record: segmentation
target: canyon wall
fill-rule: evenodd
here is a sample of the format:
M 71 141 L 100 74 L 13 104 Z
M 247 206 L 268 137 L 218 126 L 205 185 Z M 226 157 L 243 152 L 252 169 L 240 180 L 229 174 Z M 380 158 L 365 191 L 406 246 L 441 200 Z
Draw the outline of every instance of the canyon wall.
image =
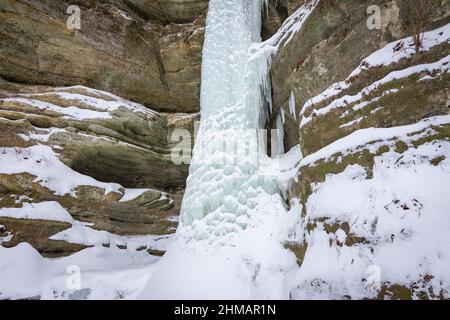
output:
M 434 0 L 418 11 L 411 6 L 422 1 L 398 0 L 353 1 L 321 0 L 303 26 L 280 44 L 271 68 L 273 109 L 268 126 L 275 129 L 277 116 L 283 119 L 285 151 L 299 145 L 304 158 L 298 165 L 298 178 L 288 189 L 288 201 L 301 217 L 300 238 L 285 245 L 296 254 L 301 274 L 292 298 L 448 298 L 446 271 L 438 268 L 447 264 L 448 195 L 442 186 L 448 186 L 450 143 L 449 38 L 450 0 Z M 148 0 L 96 1 L 5 0 L 0 3 L 0 155 L 0 209 L 20 208 L 30 203 L 57 203 L 66 209 L 74 219 L 117 235 L 165 235 L 174 232 L 189 165 L 174 165 L 171 159 L 172 148 L 177 141 L 170 138 L 174 129 L 185 129 L 193 136 L 199 109 L 201 56 L 208 0 L 152 1 Z M 91 244 L 48 239 L 54 234 L 70 227 L 67 222 L 42 219 L 19 219 L 0 216 L 0 243 L 8 248 L 24 241 L 31 243 L 41 254 L 51 257 L 67 256 Z M 262 31 L 263 39 L 270 39 L 299 7 L 315 1 L 295 0 L 275 0 L 268 3 Z M 81 30 L 69 30 L 66 25 L 68 5 L 78 5 L 81 9 Z M 365 290 L 371 270 L 381 273 L 381 286 L 372 292 Z M 52 182 L 51 169 L 70 170 L 69 181 Z M 379 9 L 380 25 L 374 27 L 372 19 Z M 17 168 L 30 167 L 16 171 L 5 165 L 15 162 Z M 103 246 L 116 245 L 105 239 Z M 152 254 L 163 254 L 144 246 Z

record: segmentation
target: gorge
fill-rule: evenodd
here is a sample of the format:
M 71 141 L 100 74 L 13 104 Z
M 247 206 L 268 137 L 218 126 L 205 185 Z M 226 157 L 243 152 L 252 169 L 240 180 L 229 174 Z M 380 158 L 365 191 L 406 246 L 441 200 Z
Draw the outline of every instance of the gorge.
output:
M 402 0 L 353 1 L 293 0 L 88 1 L 4 0 L 0 1 L 0 277 L 0 299 L 448 299 L 450 290 L 450 199 L 450 91 L 450 0 L 433 0 L 419 8 L 422 1 Z M 70 4 L 81 7 L 81 30 L 68 30 L 66 9 Z M 173 159 L 186 143 L 193 146 L 191 164 Z

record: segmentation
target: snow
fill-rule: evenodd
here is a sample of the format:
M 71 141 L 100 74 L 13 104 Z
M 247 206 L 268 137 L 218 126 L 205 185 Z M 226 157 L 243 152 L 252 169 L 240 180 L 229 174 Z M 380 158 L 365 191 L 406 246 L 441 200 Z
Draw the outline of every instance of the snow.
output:
M 399 90 L 397 89 L 391 89 L 382 93 L 379 97 L 373 98 L 373 99 L 369 101 L 365 101 L 361 103 L 355 105 L 352 109 L 354 111 L 359 111 L 363 109 L 372 103 L 379 101 L 381 98 L 386 96 L 390 94 L 399 92 Z
M 54 201 L 47 201 L 49 202 L 33 203 L 23 203 L 22 208 L 0 208 L 0 217 L 6 217 L 18 219 L 47 220 L 53 221 L 68 222 L 72 222 L 73 220 L 69 213 L 58 203 Z
M 17 219 L 43 220 L 50 221 L 54 221 L 70 223 L 71 227 L 56 234 L 49 238 L 53 240 L 60 240 L 72 243 L 89 246 L 100 246 L 104 244 L 122 245 L 127 247 L 129 250 L 134 251 L 141 247 L 146 247 L 162 251 L 166 250 L 171 240 L 172 235 L 167 235 L 119 236 L 106 231 L 102 231 L 91 228 L 93 224 L 81 222 L 73 219 L 69 212 L 57 202 L 53 201 L 47 201 L 38 203 L 22 203 L 22 207 L 4 208 L 0 208 L 0 217 L 5 217 Z
M 301 150 L 300 145 L 297 145 L 281 156 L 278 163 L 275 163 L 276 167 L 273 172 L 274 176 L 276 173 L 282 190 L 289 190 L 291 183 L 296 182 L 298 178 L 298 174 L 303 156 Z M 269 167 L 265 169 L 269 175 L 271 171 L 271 168 Z
M 66 258 L 54 259 L 43 259 L 36 250 L 26 243 L 22 243 L 15 247 L 7 249 L 0 246 L 0 293 L 0 299 L 18 299 L 39 296 L 43 300 L 64 299 L 133 299 L 139 295 L 143 286 L 152 274 L 156 262 L 159 258 L 149 255 L 144 251 L 131 253 L 126 250 L 122 250 L 113 247 L 109 248 L 97 247 L 85 249 Z
M 0 246 L 0 299 L 13 299 L 39 296 L 43 299 L 126 299 L 138 296 L 146 283 L 159 258 L 147 253 L 147 249 L 165 251 L 172 240 L 172 235 L 119 236 L 108 232 L 94 229 L 95 225 L 74 220 L 68 211 L 55 201 L 45 201 L 31 204 L 31 199 L 25 196 L 19 196 L 14 199 L 19 208 L 0 208 L 0 217 L 53 221 L 69 223 L 71 227 L 50 237 L 51 240 L 59 240 L 91 247 L 66 258 L 56 259 L 44 259 L 30 245 L 23 243 L 13 248 L 7 249 Z M 0 174 L 18 174 L 27 173 L 37 177 L 33 180 L 52 191 L 55 195 L 76 197 L 76 189 L 80 186 L 90 186 L 104 189 L 106 194 L 112 191 L 123 195 L 121 202 L 131 201 L 151 189 L 124 189 L 118 184 L 101 182 L 73 170 L 60 161 L 53 148 L 40 144 L 25 148 L 0 148 Z M 56 93 L 52 92 L 6 99 L 24 104 L 30 107 L 58 113 L 66 118 L 78 120 L 112 118 L 111 112 L 123 107 L 152 116 L 158 113 L 105 92 L 79 86 L 56 89 Z M 46 143 L 53 134 L 64 133 L 65 129 L 53 128 L 45 129 L 35 128 L 35 133 L 28 132 L 20 135 L 24 140 Z M 93 110 L 74 107 L 62 107 L 39 100 L 39 95 L 57 95 L 60 99 L 76 100 Z M 68 271 L 73 267 L 81 272 L 82 287 L 73 289 L 67 285 L 71 275 Z M 8 232 L 0 237 L 0 243 L 6 243 L 14 237 L 14 231 Z M 65 92 L 78 90 L 88 95 Z M 108 249 L 103 246 L 109 244 Z
M 257 79 L 253 82 L 256 86 L 251 90 L 247 90 L 247 94 L 250 92 L 257 92 L 257 87 L 259 86 L 263 88 L 264 97 L 268 100 L 269 112 L 272 113 L 273 109 L 271 98 L 271 88 L 269 71 L 274 58 L 282 45 L 287 45 L 295 34 L 300 31 L 302 27 L 319 3 L 319 0 L 310 0 L 299 8 L 289 17 L 286 20 L 278 31 L 270 38 L 263 42 L 259 42 L 253 43 L 249 50 L 250 56 L 248 60 L 249 64 L 252 62 L 256 62 L 257 74 Z M 266 112 L 262 112 L 258 109 L 255 113 L 260 113 L 260 126 L 264 127 L 266 121 L 268 116 Z M 295 107 L 295 98 L 291 92 L 291 98 L 289 103 L 290 111 L 295 114 L 294 117 L 296 120 L 296 111 L 290 109 Z M 260 99 L 255 99 L 256 106 L 261 106 L 264 102 Z M 248 99 L 252 99 L 250 96 Z
M 148 191 L 151 191 L 151 189 L 139 188 L 126 188 L 123 196 L 120 200 L 120 202 L 127 202 L 135 199 L 139 197 L 143 194 Z
M 364 118 L 365 117 L 359 117 L 359 118 L 349 122 L 345 124 L 340 126 L 339 128 L 344 128 L 352 126 L 360 123 Z
M 258 130 L 261 124 L 259 114 L 265 99 L 258 84 L 265 75 L 261 73 L 260 65 L 266 66 L 266 61 L 253 51 L 253 42 L 261 40 L 259 35 L 261 26 L 261 1 L 247 2 L 240 0 L 230 0 L 228 1 L 217 1 L 210 3 L 206 29 L 206 39 L 203 53 L 202 80 L 201 93 L 201 122 L 196 142 L 181 213 L 181 220 L 184 225 L 191 225 L 195 221 L 215 212 L 219 217 L 223 214 L 235 214 L 238 206 L 220 202 L 227 197 L 236 197 L 239 192 L 243 193 L 241 209 L 245 211 L 251 191 L 249 185 L 236 188 L 243 180 L 252 181 L 251 178 L 258 169 L 259 161 L 256 150 L 251 150 L 235 161 L 228 158 L 238 155 L 232 150 L 220 150 L 221 142 L 227 145 L 246 140 L 250 146 L 259 146 Z M 228 159 L 224 164 L 221 158 Z M 253 187 L 257 187 L 256 181 Z
M 179 220 L 179 216 L 172 216 L 168 218 L 165 220 L 172 222 L 177 222 L 178 224 Z
M 446 115 L 442 116 L 438 116 L 426 119 L 411 125 L 387 128 L 368 128 L 359 130 L 330 144 L 316 152 L 304 158 L 301 162 L 301 167 L 313 164 L 319 160 L 328 158 L 340 152 L 344 155 L 355 150 L 359 147 L 363 146 L 375 152 L 380 144 L 384 141 L 395 138 L 401 138 L 406 141 L 410 141 L 417 136 L 412 135 L 433 126 L 438 126 L 445 125 L 450 123 L 450 115 Z M 427 131 L 421 134 L 426 135 Z
M 72 220 L 72 224 L 71 228 L 62 231 L 50 237 L 51 240 L 60 240 L 72 243 L 89 246 L 100 246 L 104 244 L 111 244 L 111 246 L 124 246 L 131 252 L 133 252 L 140 248 L 149 248 L 161 251 L 166 251 L 173 235 L 165 235 L 159 236 L 155 235 L 135 236 L 119 236 L 106 231 L 95 230 L 87 224 Z
M 20 137 L 26 141 L 35 140 L 42 142 L 48 142 L 49 138 L 54 134 L 62 133 L 67 132 L 66 130 L 57 128 L 50 128 L 46 129 L 40 128 L 33 128 L 36 130 L 43 133 L 36 133 L 28 132 L 25 134 L 19 134 Z
M 258 203 L 254 210 L 258 213 L 258 221 L 253 221 L 257 227 L 248 228 L 246 232 L 221 234 L 222 245 L 218 246 L 212 245 L 207 238 L 201 241 L 185 238 L 180 230 L 166 254 L 159 262 L 146 290 L 142 298 L 175 299 L 217 299 L 221 298 L 246 299 L 258 298 L 262 299 L 275 298 L 288 299 L 288 294 L 289 278 L 294 276 L 295 268 L 295 258 L 291 252 L 281 248 L 280 239 L 287 237 L 290 227 L 298 218 L 297 212 L 286 212 L 285 208 L 280 208 L 276 211 L 268 212 L 265 208 L 269 207 L 273 208 L 273 202 L 279 203 L 280 199 L 276 196 L 272 199 L 263 196 L 258 198 Z M 228 221 L 227 225 L 231 228 L 233 224 Z M 201 227 L 200 223 L 196 228 Z M 232 246 L 228 245 L 231 241 Z
M 82 109 L 74 106 L 66 107 L 62 107 L 46 102 L 34 99 L 20 98 L 7 98 L 5 99 L 1 99 L 0 101 L 9 102 L 15 102 L 27 105 L 27 106 L 37 108 L 41 110 L 51 111 L 65 115 L 64 119 L 65 118 L 80 120 L 93 119 L 109 119 L 113 117 L 107 112 L 102 112 L 86 109 Z
M 303 115 L 306 109 L 311 106 L 318 104 L 323 101 L 339 94 L 350 87 L 352 82 L 351 79 L 359 75 L 364 70 L 393 64 L 398 62 L 402 59 L 411 57 L 415 52 L 413 49 L 413 40 L 411 36 L 398 41 L 394 41 L 377 51 L 373 53 L 361 62 L 360 66 L 353 71 L 346 80 L 334 84 L 317 96 L 310 99 L 305 103 L 301 111 L 301 115 Z M 423 33 L 423 41 L 421 51 L 425 52 L 438 45 L 450 42 L 450 23 L 440 28 L 427 32 Z M 399 44 L 403 44 L 404 50 L 397 51 L 395 48 L 399 47 Z M 405 77 L 409 75 L 402 75 Z
M 310 116 L 303 118 L 300 126 L 301 128 L 311 121 L 312 117 L 317 116 L 322 116 L 337 108 L 341 108 L 361 100 L 366 96 L 378 89 L 380 86 L 393 81 L 409 77 L 415 74 L 418 74 L 422 72 L 427 72 L 450 73 L 450 55 L 449 55 L 436 62 L 426 64 L 416 65 L 402 70 L 394 71 L 390 73 L 381 79 L 373 83 L 356 94 L 354 95 L 346 95 L 336 99 L 326 106 L 322 108 L 313 110 Z M 355 106 L 356 110 L 363 108 L 372 102 L 377 101 L 377 97 L 370 102 L 363 102 L 359 105 Z M 382 96 L 397 92 L 393 89 L 394 91 L 390 90 L 383 93 Z M 311 104 L 313 100 L 309 100 L 305 105 L 303 112 L 307 106 Z
M 174 235 L 121 236 L 94 229 L 94 225 L 74 220 L 64 207 L 53 201 L 30 204 L 26 198 L 21 198 L 22 208 L 0 208 L 0 216 L 21 219 L 40 219 L 68 222 L 72 227 L 53 235 L 49 239 L 92 246 L 67 258 L 44 259 L 27 243 L 8 249 L 0 247 L 0 299 L 32 297 L 38 295 L 44 299 L 328 299 L 351 295 L 352 299 L 365 298 L 372 292 L 365 281 L 369 272 L 381 270 L 381 281 L 410 285 L 411 280 L 430 274 L 435 276 L 428 285 L 437 290 L 442 287 L 450 291 L 450 240 L 448 236 L 450 225 L 448 193 L 450 182 L 450 143 L 445 141 L 429 142 L 399 154 L 393 151 L 396 138 L 408 143 L 436 133 L 435 127 L 450 124 L 450 115 L 432 117 L 411 125 L 389 128 L 371 128 L 359 130 L 304 158 L 299 145 L 270 159 L 265 153 L 265 141 L 259 130 L 264 127 L 271 105 L 269 70 L 274 55 L 280 46 L 289 42 L 318 4 L 317 0 L 309 1 L 288 18 L 279 31 L 267 41 L 260 43 L 261 9 L 266 0 L 210 0 L 202 69 L 201 120 L 177 231 Z M 151 189 L 124 189 L 119 184 L 103 183 L 78 173 L 65 166 L 50 147 L 40 145 L 27 148 L 0 148 L 0 173 L 10 174 L 29 173 L 36 176 L 36 181 L 59 195 L 76 195 L 76 186 L 88 185 L 123 194 L 122 203 L 139 197 Z M 324 181 L 312 184 L 312 193 L 304 205 L 308 216 L 302 217 L 303 204 L 294 197 L 287 206 L 287 191 L 302 169 L 339 153 L 344 156 L 364 148 L 375 154 L 379 147 L 389 143 L 391 151 L 375 157 L 372 179 L 361 165 L 350 165 L 341 173 L 327 175 Z M 77 86 L 56 89 L 60 98 L 80 101 L 94 107 L 97 113 L 85 113 L 85 109 L 62 108 L 46 103 L 30 101 L 34 107 L 60 113 L 75 119 L 101 118 L 122 107 L 150 115 L 158 114 L 106 92 Z M 439 61 L 393 72 L 354 95 L 337 99 L 324 108 L 313 111 L 317 116 L 362 99 L 385 83 L 422 72 L 449 72 L 449 56 Z M 396 41 L 368 57 L 351 75 L 356 76 L 365 68 L 393 63 L 410 54 L 407 49 L 392 56 Z M 425 34 L 424 51 L 448 40 L 449 25 Z M 349 223 L 352 235 L 339 228 L 335 234 L 327 234 L 323 221 L 311 231 L 307 231 L 307 223 L 326 217 L 328 223 Z M 310 100 L 303 108 L 341 93 L 349 83 L 343 82 L 331 87 L 321 95 Z M 298 267 L 295 255 L 284 247 L 286 243 L 307 244 L 308 248 L 302 266 Z M 371 101 L 357 103 L 352 110 L 357 111 L 396 90 L 387 90 Z M 358 243 L 352 246 L 341 246 L 349 237 L 362 237 L 372 244 Z M 23 138 L 44 141 L 54 132 L 50 129 L 41 134 L 30 134 Z M 289 112 L 296 120 L 296 98 L 292 90 L 289 101 Z M 276 119 L 277 129 L 284 132 L 285 114 L 283 109 Z M 161 259 L 148 254 L 144 247 L 167 252 Z M 80 285 L 73 289 L 73 277 L 79 272 Z M 93 96 L 85 96 L 67 91 L 84 90 Z M 362 117 L 345 124 L 341 128 L 363 121 Z M 443 159 L 437 166 L 429 162 L 439 156 Z M 312 120 L 312 116 L 302 118 L 302 126 Z M 10 240 L 13 234 L 0 238 L 0 243 Z M 245 151 L 238 148 L 237 141 L 246 146 Z M 176 216 L 167 219 L 177 222 Z
M 344 242 L 344 234 L 341 229 L 335 235 L 326 233 L 323 226 L 320 222 L 315 230 L 306 234 L 308 249 L 303 263 L 294 282 L 293 297 L 297 299 L 321 299 L 340 298 L 344 295 L 350 295 L 354 300 L 370 296 L 370 291 L 361 279 L 366 279 L 368 270 L 374 266 L 381 271 L 381 282 L 387 281 L 408 286 L 427 275 L 434 275 L 430 285 L 437 294 L 441 289 L 450 290 L 450 255 L 450 239 L 447 232 L 450 227 L 448 188 L 450 181 L 450 142 L 428 142 L 416 148 L 410 148 L 402 154 L 392 151 L 376 157 L 372 179 L 367 179 L 366 169 L 358 165 L 348 166 L 343 173 L 328 175 L 323 183 L 315 184 L 313 193 L 308 199 L 306 206 L 308 214 L 305 220 L 312 221 L 317 218 L 328 217 L 327 223 L 348 222 L 353 236 L 365 238 L 376 246 L 361 243 L 350 246 L 338 246 L 336 241 Z M 446 159 L 437 166 L 431 164 L 430 160 L 443 155 Z M 321 285 L 314 285 L 314 279 L 322 279 Z
M 246 298 L 289 298 L 287 288 L 297 269 L 295 255 L 282 245 L 290 237 L 290 231 L 299 219 L 297 212 L 286 207 L 283 186 L 294 178 L 301 156 L 299 148 L 273 159 L 265 155 L 264 139 L 259 129 L 264 127 L 268 115 L 263 111 L 266 106 L 271 107 L 269 70 L 275 47 L 268 43 L 260 46 L 261 15 L 262 1 L 230 0 L 212 0 L 209 4 L 205 44 L 203 54 L 201 102 L 201 123 L 195 146 L 178 229 L 173 238 L 161 237 L 125 238 L 94 230 L 88 225 L 73 221 L 71 227 L 50 238 L 94 246 L 68 258 L 49 261 L 38 258 L 36 252 L 26 245 L 7 250 L 1 249 L 0 256 L 8 258 L 14 263 L 32 262 L 16 271 L 12 265 L 0 266 L 5 270 L 0 277 L 0 293 L 4 278 L 25 272 L 24 282 L 5 285 L 9 292 L 25 295 L 41 294 L 43 298 L 70 298 L 62 282 L 64 270 L 58 268 L 74 258 L 77 264 L 84 264 L 87 270 L 88 286 L 92 291 L 89 297 L 114 298 L 113 289 L 124 287 L 126 297 L 155 298 L 217 298 L 221 297 Z M 40 183 L 61 194 L 72 192 L 78 184 L 102 184 L 76 174 L 61 166 L 51 148 L 39 146 L 28 148 L 28 157 L 17 157 L 12 149 L 5 149 L 6 157 L 2 157 L 1 170 L 11 173 L 26 171 L 36 175 Z M 143 269 L 139 267 L 143 257 L 134 250 L 139 242 L 169 250 L 159 262 Z M 57 95 L 67 100 L 78 100 L 103 111 L 111 112 L 119 107 L 119 103 L 63 91 Z M 222 142 L 232 146 L 233 141 L 245 141 L 245 150 L 237 150 L 235 155 L 241 157 L 233 160 L 229 153 L 218 148 Z M 291 20 L 286 36 L 298 30 L 311 9 L 300 9 L 297 19 Z M 107 241 L 124 244 L 131 250 L 107 251 L 99 245 Z M 136 275 L 131 268 L 127 277 L 133 278 L 127 282 L 120 266 L 138 258 Z M 125 200 L 139 196 L 143 190 L 125 190 Z M 47 271 L 28 284 L 25 280 L 42 267 Z M 114 261 L 108 268 L 98 259 L 104 256 Z M 36 162 L 40 151 L 44 153 L 45 161 Z M 154 258 L 146 256 L 147 264 L 154 262 Z M 104 272 L 116 269 L 115 263 L 119 263 L 118 272 Z M 95 270 L 102 271 L 94 276 Z
M 278 151 L 277 155 L 283 154 L 284 152 L 284 128 L 283 113 L 282 111 L 281 115 L 278 115 L 276 119 L 276 125 L 278 142 L 277 143 L 278 148 L 277 152 Z
M 55 91 L 30 94 L 21 94 L 17 97 L 0 99 L 0 101 L 11 102 L 17 102 L 31 107 L 58 113 L 65 115 L 65 118 L 77 120 L 96 119 L 108 119 L 112 118 L 112 113 L 122 108 L 128 109 L 133 112 L 140 113 L 150 116 L 158 116 L 159 113 L 135 102 L 129 101 L 105 91 L 102 91 L 82 86 L 65 87 L 55 88 Z M 40 97 L 44 98 L 48 96 L 54 96 L 59 99 L 72 101 L 78 105 L 82 105 L 87 106 L 82 108 L 74 106 L 63 107 L 47 102 L 39 100 Z M 73 93 L 78 91 L 82 93 Z
M 110 101 L 80 94 L 74 93 L 65 92 L 61 91 L 62 92 L 51 93 L 52 95 L 56 95 L 63 99 L 68 100 L 75 100 L 86 104 L 94 107 L 100 110 L 111 112 L 115 111 L 122 107 L 132 110 L 136 112 L 141 112 L 149 114 L 154 114 L 150 110 L 138 104 L 127 101 L 119 98 L 115 100 Z M 35 94 L 35 98 L 42 94 Z M 41 95 L 45 95 L 49 93 L 44 93 Z
M 295 120 L 297 120 L 296 103 L 295 95 L 293 91 L 292 91 L 290 96 L 289 103 L 289 108 L 291 116 L 293 116 Z
M 11 232 L 6 232 L 5 234 L 5 226 L 1 224 L 0 225 L 0 232 L 3 233 L 3 236 L 0 237 L 0 246 L 3 243 L 9 242 L 13 237 L 13 233 L 12 235 Z
M 356 76 L 364 70 L 384 65 L 389 65 L 394 63 L 398 63 L 401 59 L 412 57 L 415 53 L 414 41 L 412 37 L 406 37 L 406 38 L 395 41 L 376 51 L 363 60 L 359 67 L 351 73 L 350 78 Z M 439 28 L 423 33 L 423 38 L 420 50 L 422 52 L 426 52 L 436 46 L 447 43 L 450 43 L 450 24 L 448 24 Z M 404 48 L 398 52 L 398 48 Z
M 50 147 L 42 145 L 36 145 L 26 148 L 0 148 L 0 173 L 5 174 L 16 174 L 27 173 L 36 176 L 35 182 L 37 182 L 43 186 L 51 190 L 57 195 L 63 196 L 69 194 L 76 198 L 76 188 L 83 185 L 97 187 L 105 190 L 105 194 L 112 192 L 116 192 L 122 194 L 122 187 L 118 184 L 100 182 L 90 177 L 81 174 L 71 169 L 61 162 L 55 153 Z

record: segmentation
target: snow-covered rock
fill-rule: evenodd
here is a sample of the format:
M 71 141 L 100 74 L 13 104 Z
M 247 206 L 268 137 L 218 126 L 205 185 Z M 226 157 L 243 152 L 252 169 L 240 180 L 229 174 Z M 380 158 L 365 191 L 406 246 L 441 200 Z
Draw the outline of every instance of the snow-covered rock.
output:
M 69 255 L 89 246 L 100 245 L 117 246 L 106 236 L 103 241 L 92 241 L 91 237 L 96 231 L 122 235 L 164 235 L 173 233 L 177 224 L 172 218 L 178 216 L 182 192 L 169 190 L 174 187 L 183 188 L 187 165 L 174 166 L 170 157 L 170 149 L 174 142 L 170 141 L 170 134 L 174 129 L 181 128 L 193 131 L 195 116 L 182 114 L 170 115 L 161 114 L 107 92 L 80 86 L 51 88 L 20 86 L 20 90 L 2 92 L 4 97 L 0 99 L 0 123 L 2 127 L 0 134 L 0 220 L 3 227 L 2 246 L 13 247 L 24 241 L 31 243 L 42 255 L 54 257 Z M 75 221 L 81 221 L 96 229 L 87 234 L 82 227 L 75 228 Z M 142 243 L 134 247 L 151 250 L 155 253 L 164 251 Z M 61 238 L 50 238 L 66 229 L 70 229 Z M 128 247 L 126 242 L 118 245 L 122 248 Z M 1 83 L 7 87 L 12 85 Z
M 381 8 L 384 20 L 381 30 L 368 31 L 366 23 L 368 0 L 355 5 L 318 6 L 303 25 L 278 51 L 272 67 L 274 106 L 273 127 L 277 113 L 285 116 L 285 145 L 290 147 L 299 143 L 304 157 L 300 163 L 297 179 L 288 192 L 291 199 L 299 202 L 298 211 L 301 221 L 297 229 L 298 239 L 289 243 L 289 248 L 295 252 L 300 266 L 292 283 L 291 297 L 295 299 L 437 299 L 448 298 L 450 293 L 449 262 L 450 239 L 446 231 L 449 225 L 448 213 L 450 203 L 447 195 L 450 184 L 449 158 L 450 124 L 448 104 L 450 97 L 448 89 L 449 77 L 450 27 L 445 17 L 449 9 L 448 4 L 441 7 L 430 1 L 421 47 L 416 53 L 408 22 L 399 14 L 405 9 L 400 2 L 390 1 Z

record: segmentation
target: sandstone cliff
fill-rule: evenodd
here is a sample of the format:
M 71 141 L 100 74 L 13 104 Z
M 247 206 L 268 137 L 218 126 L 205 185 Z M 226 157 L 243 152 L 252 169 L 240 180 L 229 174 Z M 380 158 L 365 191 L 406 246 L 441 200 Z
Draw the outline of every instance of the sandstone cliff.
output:
M 174 165 L 171 159 L 172 146 L 179 141 L 171 139 L 173 129 L 186 129 L 194 137 L 194 122 L 199 119 L 199 97 L 200 67 L 206 9 L 205 1 L 161 2 L 155 7 L 147 3 L 135 1 L 7 1 L 0 2 L 0 110 L 2 162 L 0 189 L 0 208 L 20 208 L 29 203 L 56 203 L 62 205 L 78 221 L 91 224 L 97 229 L 117 235 L 166 235 L 174 232 L 189 165 Z M 68 255 L 84 248 L 87 244 L 77 244 L 62 240 L 49 240 L 51 236 L 70 227 L 71 223 L 46 220 L 28 220 L 0 217 L 2 246 L 10 247 L 22 242 L 29 242 L 44 255 L 53 257 Z M 42 165 L 49 162 L 71 173 L 66 184 L 72 184 L 73 190 L 60 190 L 46 186 L 43 178 L 39 173 L 52 170 L 52 165 L 42 167 L 39 172 L 30 173 L 33 165 Z M 65 24 L 69 16 L 66 12 L 68 5 L 78 5 L 81 10 L 81 30 L 69 30 Z M 7 170 L 6 164 L 11 150 L 17 157 L 15 166 L 21 170 Z M 108 185 L 84 184 L 91 179 L 121 186 L 113 192 L 107 191 Z M 107 236 L 102 245 L 111 246 L 113 241 Z M 44 149 L 41 155 L 33 153 L 36 146 Z M 143 242 L 140 249 L 147 247 Z M 126 249 L 126 243 L 119 246 Z
M 63 86 L 80 84 L 108 91 L 160 111 L 194 112 L 199 110 L 199 85 L 201 54 L 204 30 L 204 10 L 196 10 L 187 17 L 180 16 L 186 24 L 171 24 L 165 25 L 157 21 L 143 19 L 125 3 L 121 1 L 61 1 L 7 0 L 0 3 L 0 38 L 2 42 L 0 61 L 0 74 L 4 79 L 20 83 Z M 81 10 L 81 30 L 69 30 L 66 26 L 67 15 L 66 10 L 71 5 L 78 5 Z M 178 5 L 173 8 L 167 4 L 171 14 L 176 15 L 185 10 L 188 3 Z M 192 5 L 205 1 L 190 1 Z M 153 12 L 154 8 L 150 6 L 148 10 Z M 130 0 L 126 3 L 138 3 Z
M 285 149 L 291 148 L 299 143 L 304 157 L 300 164 L 299 175 L 290 192 L 291 199 L 299 199 L 303 228 L 302 240 L 288 245 L 296 252 L 302 276 L 294 297 L 372 298 L 415 299 L 444 298 L 449 294 L 442 286 L 443 276 L 437 267 L 425 266 L 419 261 L 428 260 L 432 264 L 445 265 L 445 258 L 434 258 L 434 252 L 444 248 L 445 231 L 439 231 L 447 222 L 445 207 L 435 206 L 446 198 L 435 185 L 448 184 L 443 176 L 448 172 L 449 123 L 446 119 L 450 112 L 449 76 L 448 72 L 450 1 L 428 1 L 425 9 L 414 15 L 410 7 L 420 3 L 413 1 L 319 1 L 317 7 L 299 31 L 280 47 L 271 70 L 274 108 L 272 128 L 277 115 L 284 119 Z M 365 273 L 372 264 L 383 276 L 380 290 L 373 293 L 361 292 L 361 281 L 366 283 L 369 275 Z M 370 30 L 367 25 L 369 5 L 377 5 L 381 10 L 381 28 Z M 415 48 L 414 27 L 418 21 L 422 24 L 420 49 Z M 409 177 L 402 182 L 400 177 L 404 174 Z

